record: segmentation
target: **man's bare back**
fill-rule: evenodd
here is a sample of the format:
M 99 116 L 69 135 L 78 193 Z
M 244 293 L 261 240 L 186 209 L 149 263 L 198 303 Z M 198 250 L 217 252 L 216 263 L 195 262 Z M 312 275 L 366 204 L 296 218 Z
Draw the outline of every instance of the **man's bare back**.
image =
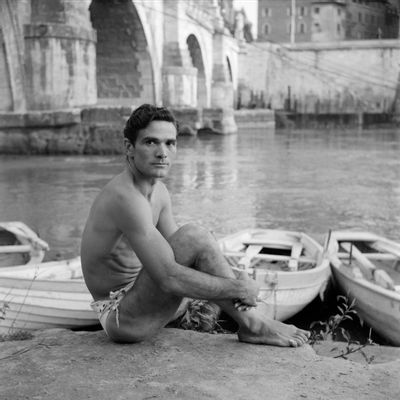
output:
M 155 334 L 179 313 L 185 298 L 213 300 L 239 324 L 238 338 L 243 341 L 283 346 L 300 346 L 308 340 L 309 333 L 293 326 L 266 318 L 257 306 L 258 285 L 245 274 L 237 278 L 228 264 L 213 237 L 203 228 L 190 224 L 178 228 L 173 217 L 170 196 L 165 186 L 160 180 L 166 176 L 176 155 L 177 124 L 171 113 L 165 108 L 143 105 L 134 111 L 128 120 L 124 132 L 124 141 L 127 160 L 125 170 L 108 183 L 98 196 L 91 209 L 83 235 L 81 249 L 82 265 L 85 281 L 95 301 L 92 306 L 99 316 L 100 322 L 111 339 L 118 342 L 138 342 Z

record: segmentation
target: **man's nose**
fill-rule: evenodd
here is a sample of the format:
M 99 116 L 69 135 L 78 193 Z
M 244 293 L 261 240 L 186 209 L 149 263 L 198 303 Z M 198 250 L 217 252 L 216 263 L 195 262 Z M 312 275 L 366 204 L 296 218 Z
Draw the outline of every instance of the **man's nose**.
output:
M 157 156 L 161 158 L 166 158 L 167 156 L 168 151 L 165 145 L 161 144 L 158 148 L 157 152 Z

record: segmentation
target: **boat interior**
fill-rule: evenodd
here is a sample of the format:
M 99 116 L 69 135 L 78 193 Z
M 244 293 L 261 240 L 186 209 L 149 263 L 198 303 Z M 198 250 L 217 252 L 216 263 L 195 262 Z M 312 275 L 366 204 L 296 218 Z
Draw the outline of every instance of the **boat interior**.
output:
M 304 242 L 298 237 L 288 235 L 284 237 L 278 238 L 270 237 L 267 235 L 261 236 L 253 235 L 250 237 L 244 238 L 231 249 L 234 251 L 224 251 L 228 260 L 233 267 L 252 268 L 274 271 L 289 271 L 304 270 L 313 268 L 317 265 L 318 257 L 318 251 L 308 244 Z
M 343 264 L 352 268 L 353 274 L 376 284 L 390 290 L 400 291 L 400 251 L 396 246 L 392 246 L 387 242 L 376 240 L 344 240 L 338 242 L 338 256 Z
M 3 267 L 13 266 L 26 264 L 30 260 L 29 248 L 27 252 L 19 252 L 10 251 L 10 249 L 14 249 L 21 244 L 17 238 L 14 234 L 6 230 L 0 229 L 0 268 Z

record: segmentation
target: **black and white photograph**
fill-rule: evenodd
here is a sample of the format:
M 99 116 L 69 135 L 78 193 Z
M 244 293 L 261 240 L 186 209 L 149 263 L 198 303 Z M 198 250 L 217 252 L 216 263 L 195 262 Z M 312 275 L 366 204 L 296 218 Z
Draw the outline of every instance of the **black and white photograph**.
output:
M 400 0 L 0 0 L 0 399 L 8 400 L 158 399 L 163 400 L 398 400 L 400 389 Z

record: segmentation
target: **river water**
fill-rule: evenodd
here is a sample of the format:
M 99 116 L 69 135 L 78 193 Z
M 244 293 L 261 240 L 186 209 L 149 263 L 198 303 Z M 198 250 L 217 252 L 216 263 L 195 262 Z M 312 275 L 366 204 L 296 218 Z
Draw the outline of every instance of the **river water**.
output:
M 291 229 L 305 231 L 321 242 L 329 229 L 356 228 L 370 230 L 400 241 L 400 132 L 395 130 L 365 131 L 280 131 L 257 129 L 247 129 L 230 136 L 200 135 L 196 137 L 180 137 L 178 143 L 178 158 L 165 182 L 172 193 L 174 213 L 179 224 L 191 221 L 205 225 L 219 237 L 237 230 L 252 227 Z M 81 235 L 91 203 L 102 186 L 123 167 L 123 156 L 0 156 L 0 220 L 19 220 L 25 222 L 50 244 L 51 250 L 46 259 L 63 258 L 78 255 Z

